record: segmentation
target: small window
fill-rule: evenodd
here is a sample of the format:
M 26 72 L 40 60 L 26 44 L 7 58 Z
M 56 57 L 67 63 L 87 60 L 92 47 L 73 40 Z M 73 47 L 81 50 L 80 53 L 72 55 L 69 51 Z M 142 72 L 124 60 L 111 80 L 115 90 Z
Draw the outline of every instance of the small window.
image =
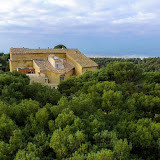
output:
M 60 77 L 60 81 L 64 81 L 64 77 Z
M 28 74 L 34 74 L 34 72 L 33 71 L 29 71 Z

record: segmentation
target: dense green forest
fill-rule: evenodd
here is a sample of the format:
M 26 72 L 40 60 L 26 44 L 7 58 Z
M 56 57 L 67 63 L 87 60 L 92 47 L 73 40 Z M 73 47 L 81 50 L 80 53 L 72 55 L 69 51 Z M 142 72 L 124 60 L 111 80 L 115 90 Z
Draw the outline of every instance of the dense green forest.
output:
M 160 159 L 160 95 L 160 71 L 150 72 L 145 72 L 145 69 L 138 65 L 130 62 L 115 62 L 105 65 L 107 66 L 96 71 L 91 71 L 85 72 L 81 77 L 72 77 L 60 83 L 57 89 L 52 89 L 46 86 L 36 83 L 29 84 L 29 79 L 25 74 L 21 74 L 17 72 L 0 72 L 0 159 L 5 160 L 52 160 L 56 159 L 77 160 L 156 160 Z
M 5 71 L 3 72 L 9 71 L 9 65 L 8 60 L 10 55 L 8 54 L 0 53 L 0 70 Z
M 103 68 L 104 67 L 108 64 L 113 64 L 115 62 L 132 62 L 142 69 L 147 72 L 154 71 L 160 71 L 160 57 L 155 57 L 157 58 L 142 58 L 144 59 L 136 58 L 90 58 L 93 60 L 99 65 L 99 68 Z

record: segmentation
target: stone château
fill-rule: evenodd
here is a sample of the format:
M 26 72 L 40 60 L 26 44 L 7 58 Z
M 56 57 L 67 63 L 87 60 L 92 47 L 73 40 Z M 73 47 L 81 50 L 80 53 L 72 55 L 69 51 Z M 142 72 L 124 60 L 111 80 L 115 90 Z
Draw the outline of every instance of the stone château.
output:
M 81 75 L 86 71 L 90 70 L 92 71 L 97 69 L 98 65 L 93 61 L 82 53 L 77 49 L 49 49 L 51 48 L 45 49 L 41 49 L 15 48 L 11 48 L 10 51 L 10 58 L 9 63 L 10 67 L 10 71 L 14 71 L 15 70 L 22 73 L 25 73 L 30 77 L 31 81 L 40 82 L 44 84 L 50 85 L 51 87 L 55 87 L 59 84 L 61 80 L 64 80 L 74 75 L 77 76 Z

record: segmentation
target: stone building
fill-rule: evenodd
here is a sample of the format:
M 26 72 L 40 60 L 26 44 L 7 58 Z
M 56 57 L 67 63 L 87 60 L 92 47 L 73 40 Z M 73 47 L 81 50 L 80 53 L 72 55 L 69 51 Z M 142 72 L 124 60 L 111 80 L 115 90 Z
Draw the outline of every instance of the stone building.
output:
M 10 58 L 9 63 L 10 67 L 10 71 L 12 71 L 16 70 L 22 73 L 25 73 L 30 77 L 31 81 L 39 82 L 55 87 L 59 84 L 61 80 L 64 80 L 71 76 L 75 75 L 77 76 L 82 75 L 85 71 L 92 70 L 96 70 L 98 66 L 94 61 L 87 57 L 83 54 L 77 49 L 39 49 L 15 48 L 11 48 L 10 51 Z

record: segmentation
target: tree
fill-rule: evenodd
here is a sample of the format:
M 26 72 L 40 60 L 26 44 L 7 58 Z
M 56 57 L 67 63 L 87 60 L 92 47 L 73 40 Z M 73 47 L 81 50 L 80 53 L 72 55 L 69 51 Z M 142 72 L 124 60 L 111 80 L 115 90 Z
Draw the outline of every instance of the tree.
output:
M 50 104 L 56 105 L 61 97 L 61 95 L 59 91 L 53 88 L 53 90 L 51 87 L 44 85 L 40 84 L 42 83 L 37 83 L 33 82 L 33 83 L 27 86 L 26 85 L 25 92 L 25 98 L 26 98 L 38 101 L 42 105 L 46 105 L 48 103 L 52 103 Z
M 140 80 L 142 77 L 142 69 L 141 69 L 132 63 L 128 62 L 116 62 L 112 65 L 108 65 L 106 69 L 108 74 L 108 79 L 114 81 L 115 81 L 120 84 L 121 84 L 127 81 L 128 82 L 134 82 Z
M 60 128 L 54 131 L 52 137 L 51 136 L 50 146 L 55 152 L 58 159 L 67 158 L 65 157 L 70 157 L 72 153 L 74 153 L 76 151 L 80 152 L 81 154 L 85 152 L 87 150 L 83 150 L 81 149 L 85 146 L 82 145 L 87 145 L 86 142 L 86 135 L 82 132 L 84 131 L 72 131 L 72 128 L 69 126 L 68 126 L 63 130 Z
M 94 160 L 101 159 L 108 160 L 112 159 L 121 160 L 140 160 L 144 159 L 148 160 L 152 160 L 160 159 L 160 155 L 159 151 L 160 145 L 160 84 L 159 78 L 160 74 L 157 70 L 160 62 L 160 58 L 139 60 L 135 59 L 118 59 L 119 62 L 114 63 L 115 59 L 111 58 L 101 63 L 111 63 L 107 67 L 96 71 L 89 71 L 78 77 L 72 77 L 60 83 L 58 89 L 53 89 L 38 83 L 29 84 L 29 79 L 25 74 L 21 74 L 17 72 L 8 73 L 0 72 L 0 159 L 5 160 L 17 160 L 21 159 L 28 160 L 51 160 L 56 159 L 77 160 Z M 144 70 L 155 70 L 155 72 L 145 73 Z M 146 69 L 142 70 L 138 67 L 143 67 Z
M 7 115 L 3 114 L 0 116 L 0 139 L 4 141 L 8 141 L 13 132 L 17 127 L 12 119 L 10 119 Z
M 123 103 L 123 96 L 121 91 L 117 91 L 115 92 L 111 90 L 107 91 L 104 90 L 104 93 L 102 99 L 103 99 L 102 104 L 102 108 L 106 111 L 111 111 L 118 108 L 121 108 Z
M 65 46 L 61 44 L 57 45 L 53 48 L 56 49 L 67 49 L 66 46 Z
M 77 77 L 73 76 L 64 81 L 61 81 L 59 85 L 58 84 L 58 88 L 59 92 L 63 94 L 64 95 L 69 96 L 76 93 L 80 88 L 81 84 L 81 83 Z

